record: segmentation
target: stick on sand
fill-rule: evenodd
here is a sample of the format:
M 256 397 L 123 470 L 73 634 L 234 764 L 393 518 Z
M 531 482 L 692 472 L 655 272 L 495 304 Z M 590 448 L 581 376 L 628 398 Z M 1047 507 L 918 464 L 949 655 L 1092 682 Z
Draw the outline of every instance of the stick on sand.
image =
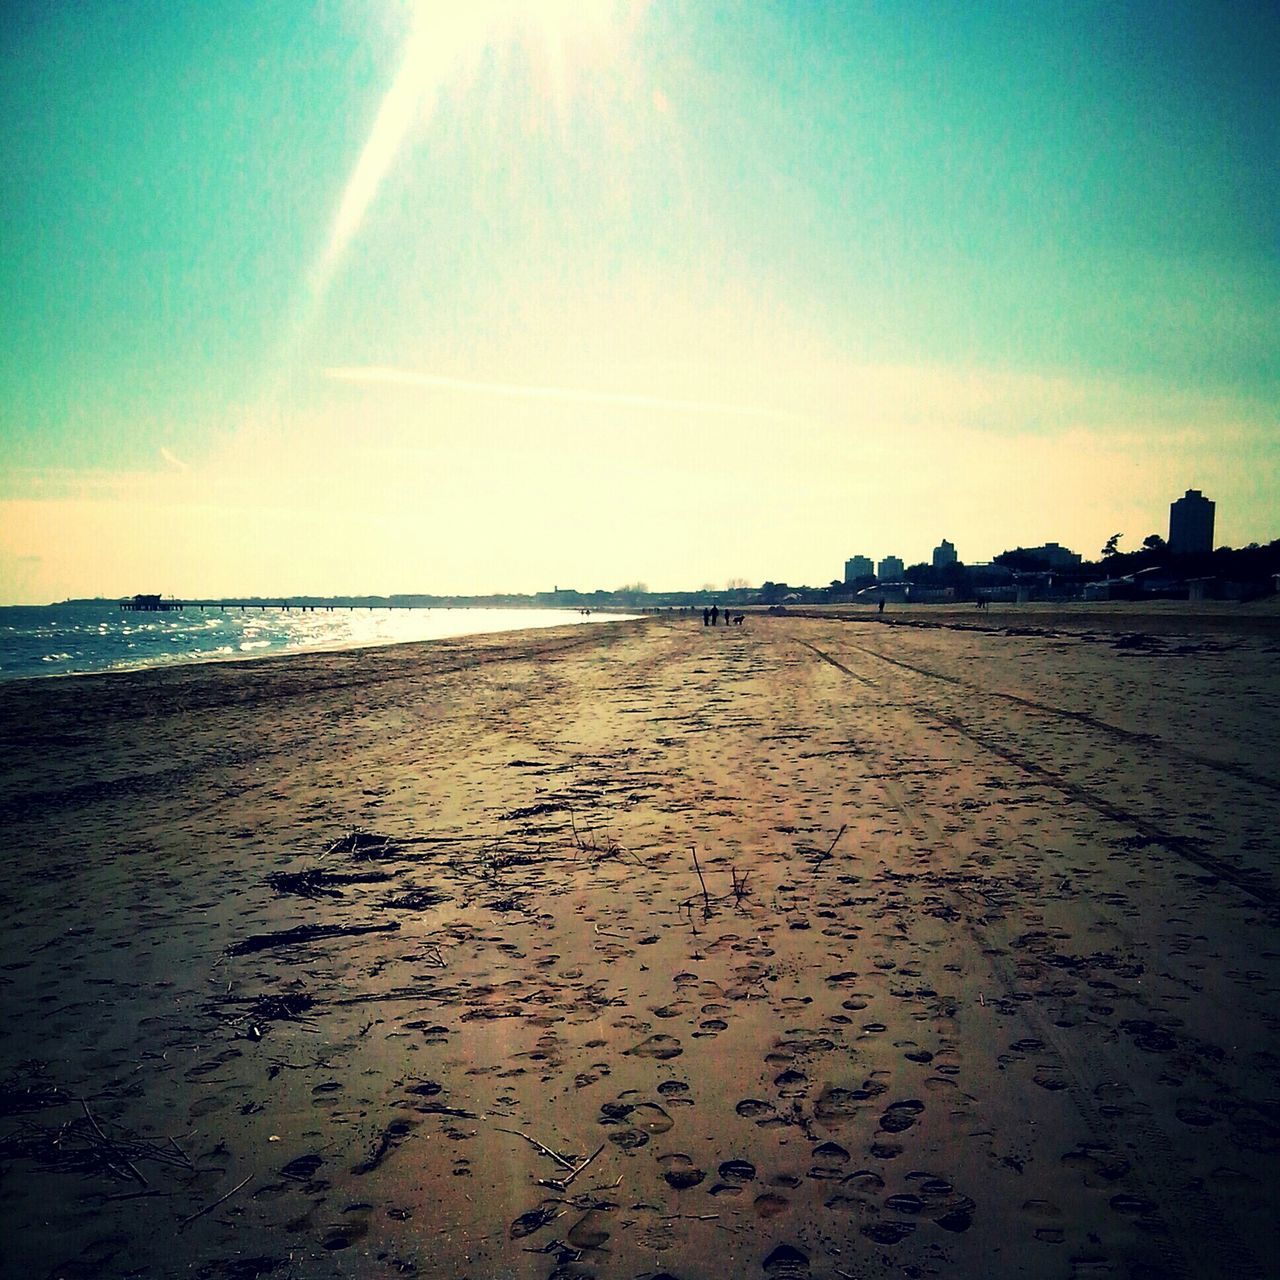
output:
M 563 1167 L 570 1170 L 575 1168 L 573 1161 L 561 1155 L 525 1133 L 497 1126 L 498 1131 L 508 1133 L 522 1138 L 542 1153 L 553 1159 Z
M 232 1197 L 250 1181 L 254 1175 L 251 1173 L 221 1197 L 205 1207 L 181 1220 L 178 1226 L 184 1226 L 210 1212 Z
M 696 851 L 696 846 L 691 846 L 691 851 L 695 868 L 700 882 L 704 899 L 704 913 L 709 917 L 711 913 L 710 901 L 707 889 Z

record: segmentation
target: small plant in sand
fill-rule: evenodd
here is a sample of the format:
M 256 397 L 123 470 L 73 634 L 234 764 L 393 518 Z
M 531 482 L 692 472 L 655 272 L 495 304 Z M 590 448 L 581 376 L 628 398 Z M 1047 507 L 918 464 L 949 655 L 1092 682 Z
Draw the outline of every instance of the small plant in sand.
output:
M 575 858 L 577 852 L 585 852 L 597 855 L 597 861 L 613 858 L 631 857 L 640 865 L 644 865 L 642 859 L 632 851 L 628 849 L 607 832 L 599 840 L 592 826 L 587 826 L 585 838 L 579 831 L 573 809 L 567 807 L 575 846 Z

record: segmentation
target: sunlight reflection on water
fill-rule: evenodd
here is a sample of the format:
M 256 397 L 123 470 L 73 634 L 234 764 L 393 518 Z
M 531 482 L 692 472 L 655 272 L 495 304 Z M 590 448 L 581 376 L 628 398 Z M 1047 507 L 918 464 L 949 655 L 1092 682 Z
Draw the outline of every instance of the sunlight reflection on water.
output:
M 615 621 L 635 615 L 581 614 L 573 610 L 471 608 L 264 610 L 212 609 L 150 614 L 125 613 L 113 605 L 70 606 L 14 606 L 0 609 L 0 679 L 134 669 L 314 650 L 352 649 L 476 634 Z

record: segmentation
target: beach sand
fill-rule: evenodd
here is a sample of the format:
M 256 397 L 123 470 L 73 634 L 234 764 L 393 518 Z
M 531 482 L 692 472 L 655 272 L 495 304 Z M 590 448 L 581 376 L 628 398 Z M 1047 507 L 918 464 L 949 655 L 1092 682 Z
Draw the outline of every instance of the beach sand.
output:
M 1277 615 L 1184 607 L 1148 613 L 1130 608 L 808 618 L 750 616 L 740 629 L 676 619 L 0 687 L 5 873 L 0 898 L 0 1215 L 6 1276 L 765 1277 L 1263 1277 L 1280 1269 L 1280 936 Z

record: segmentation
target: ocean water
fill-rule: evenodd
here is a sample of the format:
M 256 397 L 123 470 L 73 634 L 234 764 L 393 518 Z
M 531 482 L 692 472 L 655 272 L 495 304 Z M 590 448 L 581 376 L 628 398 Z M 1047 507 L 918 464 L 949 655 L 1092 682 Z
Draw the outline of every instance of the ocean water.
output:
M 621 620 L 624 615 L 592 613 L 589 617 L 572 610 L 476 608 L 336 608 L 311 611 L 246 608 L 188 608 L 182 612 L 143 613 L 120 610 L 116 604 L 0 607 L 0 680 L 135 669 L 308 651 L 351 649 L 467 635 L 579 624 L 589 625 Z

